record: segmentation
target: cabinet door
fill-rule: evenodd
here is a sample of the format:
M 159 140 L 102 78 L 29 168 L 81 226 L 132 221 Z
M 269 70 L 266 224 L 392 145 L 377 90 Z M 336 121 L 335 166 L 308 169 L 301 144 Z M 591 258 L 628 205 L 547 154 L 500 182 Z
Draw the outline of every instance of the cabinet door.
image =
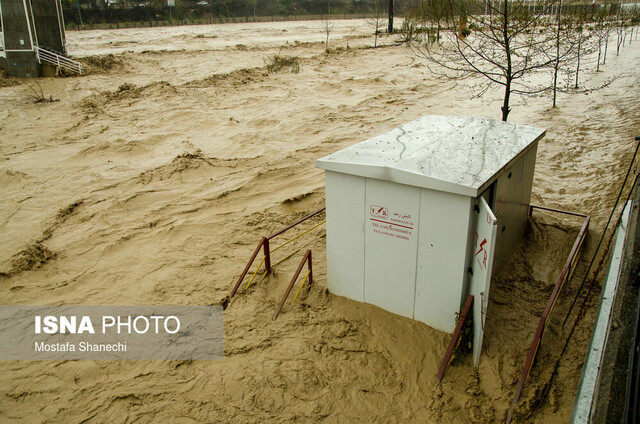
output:
M 379 306 L 386 310 L 412 319 L 414 315 L 416 269 L 420 206 L 420 188 L 372 179 L 366 179 L 365 228 L 365 279 L 364 296 L 365 302 Z
M 473 351 L 474 365 L 478 366 L 482 345 L 485 320 L 489 294 L 497 230 L 497 219 L 485 199 L 482 197 L 479 198 L 479 212 L 477 217 L 475 238 L 473 255 L 472 260 L 472 274 L 470 288 L 470 292 L 474 297 L 473 315 L 474 319 L 474 332 Z

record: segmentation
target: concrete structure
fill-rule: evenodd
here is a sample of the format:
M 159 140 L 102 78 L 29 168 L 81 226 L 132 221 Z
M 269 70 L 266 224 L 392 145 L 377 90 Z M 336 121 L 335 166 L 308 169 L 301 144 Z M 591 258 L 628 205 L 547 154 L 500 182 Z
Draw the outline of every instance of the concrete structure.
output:
M 602 289 L 592 333 L 591 339 L 582 370 L 581 378 L 576 395 L 570 422 L 572 424 L 585 424 L 597 422 L 594 418 L 598 401 L 601 373 L 605 369 L 604 365 L 612 323 L 615 313 L 614 303 L 621 301 L 616 299 L 621 278 L 625 252 L 627 230 L 633 201 L 628 201 L 621 216 L 620 222 L 617 227 L 615 239 L 610 257 L 609 268 Z M 605 405 L 609 404 L 609 399 L 614 400 L 608 396 L 605 400 Z M 623 422 L 622 419 L 613 422 Z M 616 403 L 622 400 L 616 399 Z
M 63 15 L 60 0 L 1 0 L 0 5 L 0 20 L 2 29 L 0 47 L 0 66 L 6 71 L 7 75 L 19 77 L 36 77 L 42 74 L 41 59 L 39 55 L 39 49 L 44 50 L 53 57 L 65 54 L 65 35 Z
M 525 233 L 538 141 L 546 134 L 544 129 L 484 119 L 436 116 L 426 116 L 387 133 L 352 146 L 318 160 L 315 165 L 326 170 L 327 257 L 328 287 L 332 293 L 379 306 L 389 311 L 421 321 L 441 331 L 452 332 L 455 326 L 455 317 L 468 294 L 474 294 L 474 319 L 479 356 L 479 351 L 492 271 L 501 268 L 521 241 Z

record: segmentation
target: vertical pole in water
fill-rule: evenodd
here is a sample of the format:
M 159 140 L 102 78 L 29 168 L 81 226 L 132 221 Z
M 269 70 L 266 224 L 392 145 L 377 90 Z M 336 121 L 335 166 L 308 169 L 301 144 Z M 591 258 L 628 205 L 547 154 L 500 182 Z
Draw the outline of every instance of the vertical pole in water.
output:
M 394 0 L 389 0 L 389 9 L 388 28 L 388 33 L 391 34 L 393 33 L 393 27 L 394 7 Z
M 263 244 L 263 248 L 265 259 L 265 275 L 271 273 L 271 267 L 270 250 L 269 239 L 265 237 Z

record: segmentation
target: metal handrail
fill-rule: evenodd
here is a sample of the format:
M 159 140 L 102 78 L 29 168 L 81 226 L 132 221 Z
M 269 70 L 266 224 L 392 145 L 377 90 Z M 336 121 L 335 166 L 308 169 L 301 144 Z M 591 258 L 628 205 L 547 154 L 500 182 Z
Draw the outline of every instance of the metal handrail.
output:
M 324 207 L 308 215 L 294 223 L 274 233 L 267 237 L 263 237 L 258 244 L 246 266 L 233 287 L 224 305 L 225 308 L 237 292 L 243 280 L 246 276 L 251 266 L 255 260 L 261 248 L 263 249 L 265 258 L 264 262 L 265 268 L 265 275 L 270 274 L 272 266 L 271 263 L 271 252 L 279 249 L 284 246 L 284 244 L 275 248 L 271 251 L 269 241 L 274 238 L 302 223 L 324 211 L 326 208 Z M 286 242 L 286 244 L 293 240 L 293 239 Z
M 59 67 L 75 73 L 82 74 L 83 72 L 82 66 L 79 62 L 58 54 L 39 47 L 34 48 L 36 55 L 36 57 L 39 63 L 45 62 L 45 63 Z
M 529 217 L 534 209 L 539 209 L 559 213 L 575 216 L 584 217 L 583 224 L 565 264 L 557 280 L 556 284 L 543 313 L 541 317 L 533 339 L 532 344 L 525 362 L 512 402 L 508 411 L 506 423 L 508 424 L 512 422 L 513 413 L 521 395 L 525 384 L 533 365 L 536 356 L 541 343 L 543 334 L 546 327 L 548 318 L 552 311 L 561 290 L 565 282 L 569 280 L 576 265 L 580 249 L 587 235 L 590 220 L 590 216 L 582 214 L 531 205 L 529 212 Z
M 287 298 L 290 294 L 293 287 L 303 268 L 305 263 L 307 263 L 308 269 L 308 282 L 309 280 L 308 289 L 313 283 L 312 258 L 312 250 L 307 250 L 300 263 L 296 271 L 293 276 L 291 281 L 286 290 L 273 316 L 273 320 L 277 319 L 277 318 L 283 307 L 285 303 Z M 303 284 L 304 286 L 305 281 L 302 281 L 301 289 Z
M 252 255 L 245 268 L 239 277 L 230 294 L 228 299 L 230 300 L 236 293 L 246 275 L 257 256 L 260 250 L 260 249 L 264 247 L 265 258 L 269 257 L 269 242 L 267 238 L 263 237 L 257 246 Z M 270 272 L 270 260 L 269 263 L 265 263 L 266 273 Z
M 459 318 L 453 334 L 438 372 L 437 375 L 438 382 L 440 382 L 444 376 L 447 367 L 452 357 L 454 351 L 458 343 L 463 328 L 466 321 L 471 315 L 471 311 L 473 307 L 473 302 L 474 296 L 469 294 Z
M 322 212 L 327 208 L 325 206 L 317 211 L 314 212 L 308 215 L 296 222 L 286 227 L 267 237 L 269 239 L 271 239 L 283 233 L 296 226 L 305 221 L 318 214 Z

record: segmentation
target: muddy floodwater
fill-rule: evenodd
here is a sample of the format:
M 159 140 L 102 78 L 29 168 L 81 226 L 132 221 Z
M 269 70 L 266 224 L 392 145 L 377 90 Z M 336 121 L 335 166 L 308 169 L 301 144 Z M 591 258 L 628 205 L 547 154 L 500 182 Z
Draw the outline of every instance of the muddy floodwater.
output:
M 336 20 L 329 35 L 330 54 L 325 53 L 326 32 L 321 21 L 196 26 L 67 32 L 69 53 L 80 58 L 88 70 L 84 76 L 23 81 L 0 77 L 0 297 L 5 305 L 210 305 L 224 301 L 259 239 L 324 206 L 324 174 L 314 167 L 314 160 L 428 114 L 499 118 L 502 92 L 497 89 L 475 97 L 479 79 L 440 79 L 396 36 L 381 36 L 374 50 L 372 24 L 363 20 Z M 224 360 L 212 361 L 5 361 L 0 363 L 0 422 L 212 422 L 217 423 L 362 422 L 491 423 L 504 421 L 538 321 L 579 229 L 580 221 L 536 212 L 525 242 L 492 283 L 483 354 L 477 371 L 466 356 L 450 367 L 441 385 L 434 378 L 450 337 L 424 324 L 327 293 L 324 225 L 275 252 L 273 262 L 294 255 L 276 266 L 274 274 L 240 290 L 224 313 Z M 539 146 L 531 203 L 590 214 L 593 219 L 583 259 L 557 303 L 538 358 L 516 412 L 514 422 L 559 423 L 569 419 L 597 303 L 597 293 L 573 335 L 551 386 L 546 388 L 569 331 L 562 322 L 616 198 L 640 133 L 640 41 L 633 40 L 616 55 L 613 40 L 605 66 L 595 73 L 595 55 L 583 60 L 582 89 L 560 93 L 556 110 L 547 95 L 515 100 L 508 120 L 548 129 Z M 314 286 L 272 321 L 273 312 L 304 251 L 313 250 Z M 269 73 L 276 56 L 295 58 L 288 67 Z M 321 215 L 303 224 L 298 231 L 308 230 L 323 220 Z M 51 102 L 33 102 L 39 89 Z

